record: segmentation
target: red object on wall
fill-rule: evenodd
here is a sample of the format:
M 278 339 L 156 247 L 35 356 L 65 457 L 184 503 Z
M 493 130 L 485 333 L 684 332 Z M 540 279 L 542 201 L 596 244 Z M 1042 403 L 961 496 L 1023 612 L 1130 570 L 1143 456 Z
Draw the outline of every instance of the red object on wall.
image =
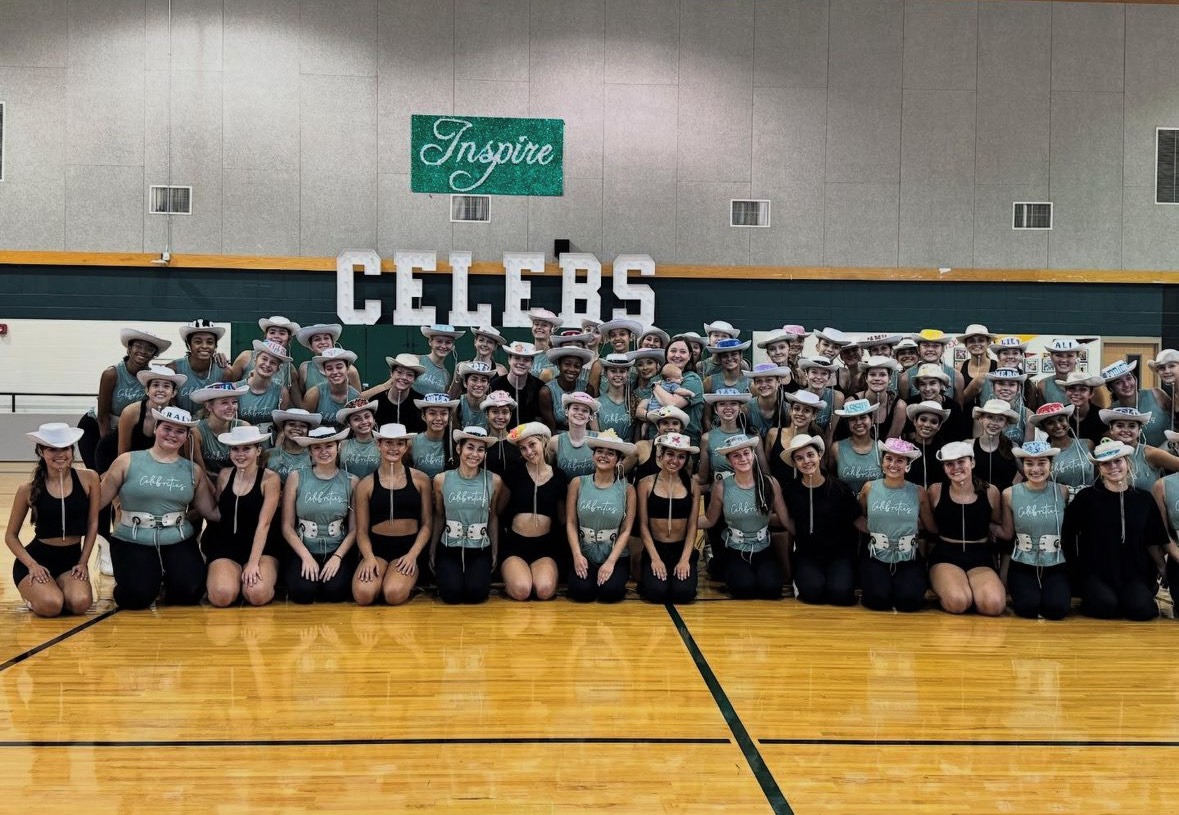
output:
M 8 325 L 4 323 L 0 323 L 0 336 L 5 336 L 8 332 Z

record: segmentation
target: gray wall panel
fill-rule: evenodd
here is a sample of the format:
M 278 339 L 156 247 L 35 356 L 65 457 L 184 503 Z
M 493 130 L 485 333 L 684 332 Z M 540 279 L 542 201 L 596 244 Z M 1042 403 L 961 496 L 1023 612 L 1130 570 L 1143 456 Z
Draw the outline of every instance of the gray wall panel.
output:
M 456 80 L 453 87 L 454 101 L 454 110 L 465 116 L 529 117 L 529 83 L 523 82 L 492 80 Z M 403 151 L 408 150 L 408 141 L 396 148 Z
M 65 250 L 84 251 L 143 252 L 143 213 L 147 209 L 142 167 L 102 166 L 86 166 L 77 165 L 67 167 L 65 177 L 66 199 Z
M 675 84 L 678 80 L 680 0 L 605 0 L 605 81 L 609 83 L 632 84 Z
M 0 246 L 16 249 L 61 248 L 64 242 L 65 178 L 65 142 L 64 131 L 66 70 L 59 68 L 18 68 L 0 68 L 0 95 L 6 103 L 5 124 L 5 181 L 0 184 Z
M 1054 225 L 1049 237 L 1049 268 L 1120 268 L 1122 264 L 1122 191 L 1097 188 L 1087 189 L 1083 186 L 1058 187 L 1053 181 Z
M 1147 187 L 1124 187 L 1123 210 L 1123 266 L 1128 269 L 1174 270 L 1178 268 L 1175 249 L 1179 234 L 1179 206 L 1154 204 L 1154 193 L 1154 184 Z
M 169 38 L 168 0 L 146 0 L 146 65 L 148 70 L 165 70 L 169 64 L 175 70 L 204 71 L 222 71 L 223 37 L 223 0 L 190 0 L 172 3 L 171 34 Z
M 300 21 L 300 0 L 236 0 L 225 5 L 223 40 L 224 45 L 223 68 L 226 72 L 250 73 L 263 70 L 269 73 L 299 73 Z
M 754 85 L 761 87 L 825 87 L 827 82 L 829 9 L 827 0 L 758 0 L 755 10 Z
M 6 249 L 19 250 L 56 250 L 64 247 L 65 237 L 65 189 L 64 172 L 59 172 L 55 177 L 41 181 L 25 181 L 7 180 L 0 185 L 0 246 Z
M 529 49 L 530 0 L 465 0 L 454 6 L 453 41 L 462 44 L 455 55 L 454 74 L 455 79 L 483 79 L 525 81 L 529 79 L 528 53 Z M 435 5 L 427 0 L 416 0 L 416 5 L 430 7 Z
M 296 170 L 259 170 L 226 168 L 223 173 L 222 202 L 223 224 L 222 251 L 228 254 L 245 254 L 295 256 L 299 254 L 300 230 L 300 177 Z
M 1054 3 L 1052 9 L 1052 89 L 1058 91 L 1116 92 L 1123 90 L 1125 15 L 1124 5 L 1108 3 Z
M 974 187 L 972 183 L 953 182 L 925 183 L 901 183 L 899 249 L 898 262 L 901 267 L 969 267 L 973 264 Z
M 420 0 L 394 0 L 379 7 L 378 102 L 378 166 L 381 173 L 409 173 L 410 122 L 412 114 L 474 114 L 454 107 L 456 59 L 454 48 L 456 41 L 455 7 L 451 1 L 427 2 Z M 478 9 L 480 5 L 463 3 L 458 8 Z M 464 53 L 468 47 L 465 43 L 459 51 Z
M 603 81 L 604 63 L 604 0 L 546 0 L 546 2 L 532 4 L 529 25 L 529 76 L 535 81 L 543 78 L 572 80 L 599 84 Z
M 753 172 L 753 190 L 781 190 L 805 184 L 811 189 L 824 181 L 827 93 L 825 88 L 757 88 L 754 95 Z
M 528 198 L 508 196 L 496 196 L 491 201 L 491 222 L 485 224 L 453 223 L 453 249 L 471 251 L 475 260 L 501 261 L 504 252 L 520 251 L 526 246 L 528 237 Z
M 452 226 L 449 220 L 450 195 L 440 194 L 415 194 L 410 191 L 410 179 L 408 174 L 390 174 L 380 173 L 379 180 L 377 216 L 378 226 L 376 248 L 381 257 L 392 258 L 396 251 L 431 250 L 438 252 L 440 260 L 445 261 L 452 246 Z
M 1171 7 L 1126 6 L 1125 148 L 1124 167 L 1124 184 L 1153 187 L 1155 182 L 1156 127 L 1179 127 L 1179 40 L 1179 10 Z
M 1013 201 L 1048 201 L 1047 184 L 1039 185 L 1000 184 L 994 185 L 977 184 L 975 188 L 974 265 L 978 267 L 1007 268 L 1045 268 L 1048 263 L 1048 251 L 1049 231 L 1012 230 Z
M 677 229 L 675 261 L 714 264 L 748 264 L 751 229 L 730 227 L 730 199 L 750 197 L 749 183 L 697 182 L 680 182 L 677 189 L 676 220 Z
M 377 0 L 302 0 L 300 10 L 300 66 L 302 73 L 309 74 L 376 76 L 377 36 Z
M 142 0 L 71 0 L 68 9 L 68 58 L 70 67 L 103 68 L 118 70 L 144 69 L 145 60 L 146 3 Z
M 530 84 L 529 116 L 544 118 L 564 118 L 565 147 L 564 152 L 564 168 L 566 181 L 576 178 L 595 178 L 600 181 L 602 174 L 603 106 L 604 86 L 599 82 L 587 85 L 573 78 L 534 80 Z
M 223 92 L 223 163 L 226 168 L 254 169 L 297 170 L 300 162 L 299 107 L 299 75 L 293 71 L 274 72 L 256 71 L 225 73 Z
M 0 5 L 0 19 L 4 19 L 4 25 L 0 25 L 0 66 L 17 67 L 65 67 L 67 63 L 67 39 L 68 35 L 67 0 L 1 0 Z
M 825 192 L 824 263 L 831 266 L 896 266 L 898 261 L 898 223 L 899 185 L 870 183 L 827 183 Z
M 603 263 L 619 254 L 636 253 L 649 254 L 658 263 L 671 263 L 676 256 L 677 188 L 674 171 L 635 168 L 617 172 L 608 169 L 603 194 Z
M 300 106 L 301 122 L 301 253 L 307 255 L 335 255 L 343 248 L 375 246 L 377 237 L 376 118 L 376 80 L 371 78 L 354 77 L 303 76 L 301 82 Z
M 867 88 L 886 89 L 899 88 L 901 83 L 904 6 L 902 0 L 830 0 L 829 57 L 828 85 L 833 88 Z
M 678 99 L 677 89 L 673 86 L 641 85 L 607 85 L 605 89 L 604 164 L 607 182 L 628 171 L 662 172 L 675 179 Z
M 904 88 L 926 88 L 960 90 L 976 88 L 978 10 L 976 2 L 936 0 L 906 0 L 904 18 L 904 47 L 903 80 Z
M 589 252 L 601 256 L 602 250 L 602 179 L 573 179 L 567 178 L 563 197 L 528 197 L 528 239 L 525 251 L 543 251 L 549 259 L 553 259 L 554 240 L 559 238 L 570 239 L 573 252 Z
M 825 185 L 821 180 L 805 180 L 785 188 L 775 189 L 758 187 L 755 183 L 752 192 L 752 198 L 771 198 L 771 228 L 750 229 L 750 263 L 754 265 L 795 265 L 818 266 L 824 263 L 824 215 L 823 200 Z
M 896 183 L 899 179 L 902 100 L 900 86 L 887 90 L 863 87 L 829 88 L 828 97 L 826 156 L 826 177 L 828 182 L 847 183 Z
M 99 67 L 71 67 L 67 71 L 66 142 L 67 163 L 74 164 L 142 166 L 144 157 L 143 146 L 144 130 L 145 76 L 142 68 L 112 70 Z

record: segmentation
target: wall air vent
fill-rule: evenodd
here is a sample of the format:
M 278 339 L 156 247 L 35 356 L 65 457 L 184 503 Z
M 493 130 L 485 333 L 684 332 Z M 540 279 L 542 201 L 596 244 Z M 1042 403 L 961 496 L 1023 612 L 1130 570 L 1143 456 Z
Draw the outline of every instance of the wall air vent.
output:
M 770 227 L 770 212 L 771 202 L 767 200 L 747 200 L 731 199 L 730 226 L 735 227 Z
M 451 222 L 469 222 L 486 223 L 490 221 L 490 196 L 482 195 L 457 195 L 451 195 L 451 213 L 450 218 Z
M 150 189 L 149 214 L 182 215 L 192 215 L 192 186 L 178 186 L 152 185 Z
M 1052 212 L 1053 206 L 1051 202 L 1014 202 L 1013 207 L 1013 229 L 1020 230 L 1052 230 Z
M 1179 128 L 1156 128 L 1156 204 L 1179 204 Z

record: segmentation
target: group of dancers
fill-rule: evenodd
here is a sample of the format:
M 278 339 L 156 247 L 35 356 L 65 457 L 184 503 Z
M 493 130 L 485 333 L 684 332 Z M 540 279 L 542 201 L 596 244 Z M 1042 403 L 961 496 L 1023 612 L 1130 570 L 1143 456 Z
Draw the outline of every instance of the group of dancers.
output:
M 971 324 L 963 333 L 868 334 L 785 325 L 757 343 L 769 361 L 751 366 L 741 330 L 723 319 L 677 335 L 624 318 L 566 328 L 552 311 L 531 310 L 531 342 L 510 341 L 493 327 L 422 326 L 426 351 L 387 356 L 388 380 L 366 388 L 336 324 L 299 325 L 280 315 L 259 320 L 261 335 L 232 361 L 218 350 L 226 329 L 202 319 L 179 328 L 185 353 L 162 365 L 172 342 L 141 329 L 123 329 L 124 358 L 101 374 L 97 406 L 74 427 L 49 423 L 28 434 L 38 458 L 31 479 L 17 490 L 4 539 L 16 557 L 12 578 L 33 612 L 45 616 L 86 611 L 93 601 L 88 565 L 98 536 L 108 539 L 118 607 L 142 610 L 155 602 L 265 605 L 283 585 L 290 602 L 406 603 L 420 585 L 432 584 L 445 603 L 482 603 L 498 578 L 515 601 L 552 599 L 562 583 L 572 601 L 618 602 L 633 576 L 639 595 L 650 602 L 690 603 L 697 596 L 700 565 L 736 599 L 796 596 L 803 602 L 913 611 L 923 608 L 930 588 L 946 612 L 1005 613 L 1060 620 L 1079 596 L 1082 615 L 1152 620 L 1160 585 L 1179 586 L 1179 473 L 1174 391 L 1179 351 L 1167 349 L 1149 362 L 1160 387 L 1140 389 L 1135 362 L 1119 361 L 1094 374 L 1079 369 L 1082 340 L 1057 338 L 1048 346 L 1053 372 L 1033 381 L 1026 372 L 1027 342 Z M 31 514 L 35 538 L 22 544 L 21 529 Z M 959 345 L 967 354 L 958 368 L 945 362 Z M 292 343 L 308 349 L 310 360 L 295 364 Z

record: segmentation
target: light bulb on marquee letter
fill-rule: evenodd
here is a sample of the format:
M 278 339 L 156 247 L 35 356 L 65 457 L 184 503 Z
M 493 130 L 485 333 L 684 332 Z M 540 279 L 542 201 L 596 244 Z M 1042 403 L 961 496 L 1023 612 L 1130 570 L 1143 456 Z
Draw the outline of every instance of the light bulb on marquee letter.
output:
M 382 312 L 380 300 L 365 300 L 364 310 L 360 311 L 355 308 L 354 273 L 358 267 L 363 269 L 363 274 L 368 276 L 381 274 L 381 257 L 373 250 L 346 250 L 337 255 L 337 316 L 343 324 L 354 325 L 371 325 L 376 323 Z
M 478 304 L 473 311 L 468 309 L 468 284 L 472 255 L 471 251 L 457 251 L 449 253 L 449 261 L 452 271 L 452 309 L 446 323 L 456 326 L 492 326 L 492 306 L 488 304 Z
M 560 316 L 563 325 L 579 325 L 583 319 L 600 320 L 601 308 L 601 300 L 599 290 L 601 283 L 601 262 L 591 253 L 561 253 L 559 261 L 562 271 L 562 306 Z M 586 300 L 586 310 L 582 312 L 577 311 L 575 302 L 579 299 Z M 577 271 L 584 271 L 586 275 L 585 282 L 577 281 Z
M 521 306 L 522 302 L 531 299 L 531 284 L 522 279 L 520 272 L 543 273 L 545 269 L 545 258 L 542 252 L 504 252 L 503 263 L 505 271 L 505 300 L 502 324 L 505 327 L 531 327 L 531 321 Z
M 395 253 L 396 279 L 396 307 L 394 313 L 394 322 L 399 325 L 430 325 L 436 322 L 436 310 L 434 306 L 413 308 L 413 300 L 422 296 L 422 281 L 412 276 L 415 269 L 431 272 L 436 270 L 436 253 L 432 251 L 408 251 Z
M 616 298 L 621 301 L 639 301 L 641 306 L 639 315 L 628 314 L 626 308 L 615 309 L 613 313 L 614 319 L 631 318 L 645 325 L 654 325 L 655 309 L 655 299 L 653 289 L 645 284 L 631 284 L 627 282 L 629 271 L 638 271 L 641 276 L 655 276 L 655 262 L 649 255 L 641 254 L 617 255 L 613 264 L 613 291 Z

